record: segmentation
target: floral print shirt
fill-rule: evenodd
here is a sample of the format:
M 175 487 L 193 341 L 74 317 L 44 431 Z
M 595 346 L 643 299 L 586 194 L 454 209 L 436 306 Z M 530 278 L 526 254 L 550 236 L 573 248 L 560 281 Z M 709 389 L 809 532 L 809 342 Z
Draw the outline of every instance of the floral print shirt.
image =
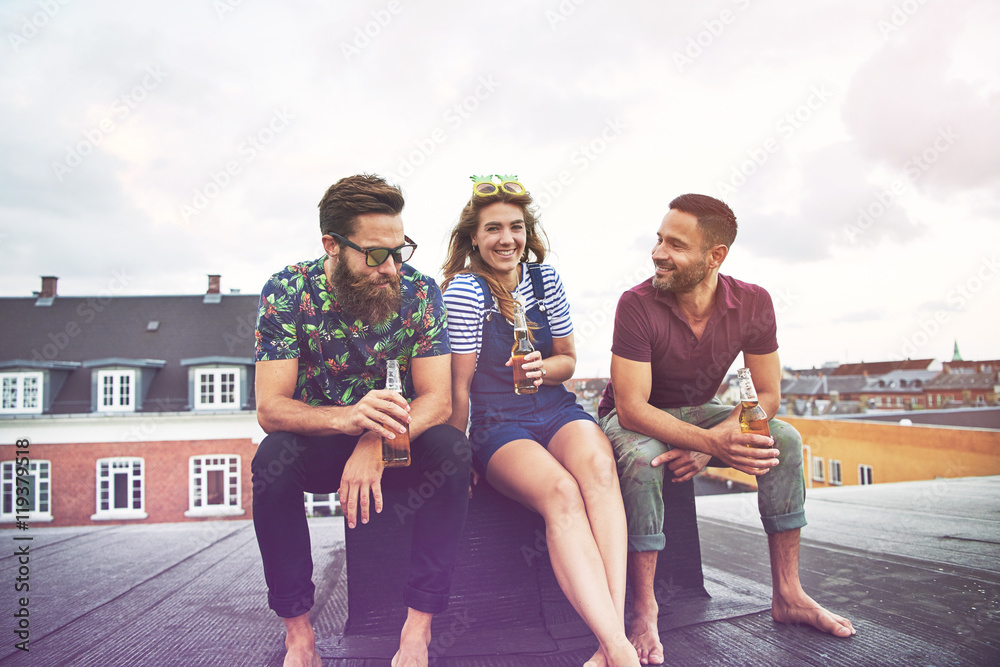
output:
M 344 406 L 356 404 L 371 390 L 385 388 L 386 360 L 394 357 L 399 361 L 405 397 L 411 401 L 415 396 L 410 372 L 410 358 L 450 354 L 445 308 L 440 290 L 435 281 L 404 263 L 401 269 L 401 310 L 380 323 L 366 325 L 360 320 L 350 320 L 340 308 L 324 270 L 325 257 L 289 266 L 272 276 L 262 291 L 257 318 L 255 356 L 256 361 L 298 359 L 298 377 L 293 398 L 314 406 L 327 405 Z

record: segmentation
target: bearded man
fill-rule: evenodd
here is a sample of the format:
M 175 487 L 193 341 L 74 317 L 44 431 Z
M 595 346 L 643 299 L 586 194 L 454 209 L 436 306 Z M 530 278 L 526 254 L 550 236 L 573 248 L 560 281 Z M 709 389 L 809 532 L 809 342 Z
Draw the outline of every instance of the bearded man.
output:
M 599 408 L 600 423 L 615 450 L 628 524 L 628 576 L 632 592 L 630 637 L 643 664 L 663 664 L 665 651 L 658 636 L 654 578 L 658 552 L 665 546 L 662 486 L 666 467 L 670 469 L 673 482 L 686 482 L 707 465 L 731 467 L 758 477 L 758 504 L 769 547 L 773 588 L 772 617 L 777 622 L 805 624 L 843 638 L 855 633 L 850 621 L 821 607 L 802 590 L 798 571 L 799 531 L 805 524 L 802 443 L 799 434 L 788 423 L 769 419 L 771 437 L 740 433 L 740 406 L 724 406 L 714 395 L 740 352 L 751 373 L 762 409 L 773 418 L 780 403 L 780 371 L 774 307 L 765 289 L 718 273 L 738 232 L 735 215 L 725 203 L 706 195 L 686 194 L 673 200 L 659 228 L 652 254 L 656 275 L 622 294 L 616 314 L 612 348 L 611 379 Z
M 434 280 L 405 264 L 417 247 L 404 233 L 401 213 L 405 202 L 399 189 L 374 174 L 345 177 L 329 188 L 319 205 L 324 257 L 290 266 L 272 276 L 262 291 L 256 329 L 256 394 L 258 422 L 266 434 L 252 463 L 254 523 L 268 587 L 269 606 L 285 621 L 286 665 L 321 666 L 308 613 L 313 604 L 312 560 L 302 492 L 339 493 L 349 530 L 376 520 L 383 507 L 382 484 L 413 485 L 426 473 L 445 471 L 445 481 L 415 514 L 409 582 L 401 593 L 408 611 L 393 666 L 427 665 L 432 615 L 446 609 L 459 540 L 467 512 L 471 448 L 464 434 L 445 423 L 451 412 L 450 353 L 442 295 Z M 412 466 L 383 470 L 382 440 L 405 432 L 409 426 Z M 403 395 L 385 388 L 386 360 L 398 360 L 404 387 Z

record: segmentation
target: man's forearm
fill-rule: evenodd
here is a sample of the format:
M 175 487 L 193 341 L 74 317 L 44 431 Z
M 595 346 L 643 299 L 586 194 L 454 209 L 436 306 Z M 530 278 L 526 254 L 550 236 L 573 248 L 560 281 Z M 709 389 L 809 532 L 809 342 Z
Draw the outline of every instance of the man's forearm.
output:
M 715 455 L 714 444 L 709 430 L 683 421 L 647 402 L 618 407 L 619 423 L 625 428 L 659 440 L 676 448 Z M 726 420 L 738 420 L 738 411 L 735 410 Z
M 446 422 L 451 414 L 451 397 L 434 393 L 416 397 L 410 404 L 410 421 L 409 428 L 411 440 L 416 438 L 432 427 Z
M 275 396 L 257 407 L 258 422 L 266 433 L 286 431 L 308 436 L 336 435 L 344 432 L 342 416 L 345 408 L 337 406 L 310 406 L 301 401 L 285 397 Z

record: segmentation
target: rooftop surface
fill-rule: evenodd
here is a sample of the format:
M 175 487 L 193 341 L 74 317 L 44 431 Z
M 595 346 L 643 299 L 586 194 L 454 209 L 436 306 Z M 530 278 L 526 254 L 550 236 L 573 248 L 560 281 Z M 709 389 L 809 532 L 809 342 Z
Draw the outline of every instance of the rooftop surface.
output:
M 997 665 L 1000 658 L 1000 476 L 810 490 L 806 507 L 809 524 L 802 532 L 801 573 L 806 590 L 823 605 L 852 619 L 858 634 L 848 639 L 835 639 L 812 630 L 772 623 L 769 613 L 770 583 L 766 540 L 757 517 L 755 493 L 697 497 L 706 588 L 712 596 L 695 615 L 666 613 L 660 624 L 669 665 Z M 281 665 L 282 623 L 266 608 L 266 590 L 251 521 L 218 522 L 30 529 L 0 533 L 7 544 L 0 559 L 3 628 L 0 665 L 189 666 Z M 340 518 L 311 519 L 317 603 L 313 613 L 321 648 L 335 644 L 347 617 L 344 527 Z M 510 653 L 504 656 L 439 659 L 436 664 L 457 667 L 495 665 L 580 665 L 591 654 L 589 648 L 544 655 L 518 654 L 518 637 L 509 637 Z M 15 649 L 13 619 L 22 595 L 28 598 L 30 654 Z M 29 544 L 30 593 L 13 593 L 20 565 L 14 550 Z M 322 663 L 327 667 L 372 667 L 388 661 L 337 658 L 328 652 Z

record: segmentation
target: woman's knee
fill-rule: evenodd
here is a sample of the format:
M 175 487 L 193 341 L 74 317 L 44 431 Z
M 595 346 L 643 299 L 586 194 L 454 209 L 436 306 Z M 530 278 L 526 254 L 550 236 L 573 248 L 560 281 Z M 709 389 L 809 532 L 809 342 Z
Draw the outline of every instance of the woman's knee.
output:
M 542 512 L 548 520 L 562 520 L 584 512 L 584 503 L 580 486 L 576 479 L 567 472 L 558 475 L 551 486 L 551 490 L 545 494 L 543 510 Z

